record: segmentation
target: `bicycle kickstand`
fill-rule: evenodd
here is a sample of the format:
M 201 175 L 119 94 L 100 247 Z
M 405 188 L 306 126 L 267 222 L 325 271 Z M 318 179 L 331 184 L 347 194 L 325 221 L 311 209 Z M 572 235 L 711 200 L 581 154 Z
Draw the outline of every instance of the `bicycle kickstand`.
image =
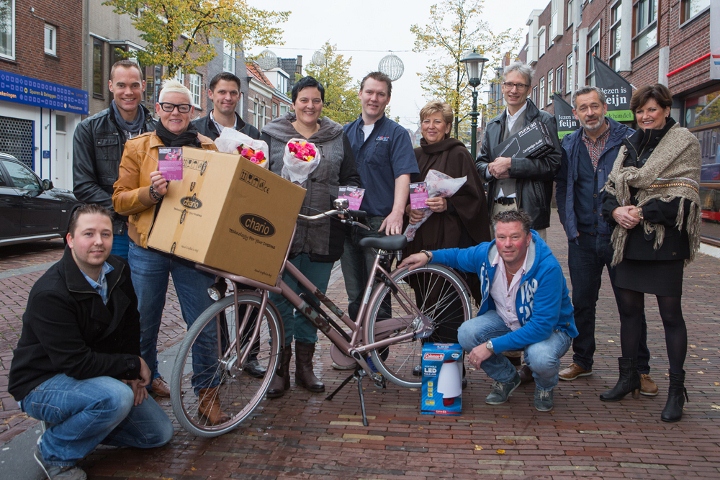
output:
M 358 366 L 353 373 L 346 378 L 333 392 L 326 397 L 326 401 L 327 400 L 331 401 L 335 395 L 349 383 L 353 378 L 357 381 L 362 417 L 363 425 L 368 426 L 369 424 L 367 418 L 364 400 L 364 395 L 362 385 L 362 380 L 365 375 L 364 371 Z

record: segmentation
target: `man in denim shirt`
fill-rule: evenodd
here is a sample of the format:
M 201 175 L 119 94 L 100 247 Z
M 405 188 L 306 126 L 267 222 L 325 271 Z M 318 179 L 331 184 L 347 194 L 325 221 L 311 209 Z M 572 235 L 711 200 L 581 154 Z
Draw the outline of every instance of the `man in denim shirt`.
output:
M 348 312 L 351 318 L 355 319 L 359 309 L 363 292 L 374 257 L 373 249 L 364 249 L 358 246 L 358 241 L 365 236 L 397 235 L 402 233 L 404 210 L 408 200 L 410 175 L 419 172 L 409 135 L 403 127 L 385 116 L 385 110 L 391 98 L 392 80 L 382 72 L 371 72 L 362 80 L 359 93 L 363 112 L 357 120 L 345 126 L 345 131 L 348 136 L 365 192 L 361 207 L 367 214 L 367 223 L 371 230 L 359 229 L 355 227 L 345 242 L 344 251 L 341 262 L 349 303 Z

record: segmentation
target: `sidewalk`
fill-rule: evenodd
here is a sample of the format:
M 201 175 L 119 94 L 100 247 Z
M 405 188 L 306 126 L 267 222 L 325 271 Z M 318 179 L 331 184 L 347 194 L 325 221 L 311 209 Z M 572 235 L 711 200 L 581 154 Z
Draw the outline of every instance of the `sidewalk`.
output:
M 284 398 L 265 401 L 252 418 L 231 433 L 215 439 L 196 438 L 178 427 L 170 445 L 153 451 L 98 449 L 80 464 L 91 478 L 169 478 L 173 479 L 322 477 L 331 478 L 474 478 L 481 474 L 489 478 L 693 478 L 720 478 L 720 335 L 717 328 L 720 308 L 720 260 L 706 255 L 701 255 L 685 270 L 684 313 L 688 328 L 687 388 L 690 399 L 682 421 L 671 425 L 659 421 L 667 390 L 667 363 L 662 326 L 654 299 L 645 297 L 652 373 L 662 392 L 656 397 L 629 398 L 618 403 L 600 402 L 598 394 L 613 386 L 617 378 L 617 359 L 620 354 L 618 315 L 606 275 L 598 306 L 597 350 L 593 375 L 571 382 L 561 382 L 555 393 L 555 411 L 539 414 L 533 407 L 533 385 L 520 386 L 505 405 L 492 407 L 483 403 L 491 383 L 483 373 L 469 369 L 469 386 L 464 392 L 462 417 L 438 417 L 419 414 L 419 391 L 391 386 L 382 391 L 365 380 L 365 399 L 370 426 L 362 427 L 356 383 L 352 382 L 331 401 L 292 386 Z M 15 409 L 5 391 L 7 370 L 17 336 L 27 288 L 42 272 L 21 273 L 15 264 L 9 271 L 0 248 L 0 392 L 3 408 L 0 419 L 10 428 L 0 432 L 0 444 L 35 423 Z M 328 341 L 321 339 L 316 356 L 316 371 L 331 392 L 348 373 L 331 370 Z M 548 241 L 563 267 L 567 264 L 566 240 L 554 214 Z M 170 330 L 162 345 L 165 350 L 179 339 L 177 303 L 171 297 L 164 319 Z M 345 297 L 341 277 L 331 284 L 329 295 L 335 299 Z M 16 439 L 0 448 L 0 463 L 5 449 L 14 446 Z M 569 353 L 563 364 L 571 362 Z

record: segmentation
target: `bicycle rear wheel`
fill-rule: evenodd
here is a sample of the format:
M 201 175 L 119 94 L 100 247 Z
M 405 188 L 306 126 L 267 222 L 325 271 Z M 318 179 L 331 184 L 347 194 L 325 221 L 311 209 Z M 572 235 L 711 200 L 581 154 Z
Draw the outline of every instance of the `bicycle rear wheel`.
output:
M 412 332 L 418 332 L 422 329 L 423 319 L 430 320 L 434 330 L 424 339 L 420 339 L 418 335 L 391 345 L 387 348 L 371 351 L 371 358 L 378 371 L 392 382 L 402 387 L 421 387 L 421 379 L 413 374 L 413 368 L 421 363 L 423 342 L 457 342 L 457 330 L 462 322 L 471 317 L 471 305 L 466 284 L 449 268 L 439 265 L 429 265 L 410 271 L 405 268 L 396 270 L 390 274 L 398 288 L 387 284 L 379 285 L 374 292 L 368 305 L 368 314 L 365 335 L 368 344 Z
M 279 318 L 273 305 L 269 301 L 259 328 L 257 340 L 250 342 L 257 319 L 262 297 L 256 293 L 239 294 L 237 312 L 232 295 L 219 300 L 201 314 L 187 333 L 180 347 L 172 373 L 171 382 L 171 401 L 174 414 L 184 428 L 195 435 L 210 437 L 221 435 L 233 429 L 250 416 L 263 399 L 277 365 L 282 336 Z M 217 398 L 221 409 L 230 419 L 214 424 L 200 412 L 199 392 L 207 398 Z M 254 378 L 244 371 L 239 361 L 249 348 L 251 354 L 266 371 L 264 378 Z M 248 321 L 243 329 L 243 321 L 246 316 Z

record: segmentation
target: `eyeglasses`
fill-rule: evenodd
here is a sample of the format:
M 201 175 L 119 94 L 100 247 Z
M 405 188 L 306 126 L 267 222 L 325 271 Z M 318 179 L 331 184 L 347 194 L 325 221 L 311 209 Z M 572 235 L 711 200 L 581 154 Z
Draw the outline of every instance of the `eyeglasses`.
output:
M 502 86 L 509 90 L 512 90 L 513 88 L 517 88 L 517 90 L 524 90 L 530 86 L 528 84 L 516 83 L 508 82 L 504 82 L 503 81 Z
M 175 104 L 167 102 L 160 102 L 159 104 L 161 108 L 164 112 L 173 112 L 174 109 L 177 108 L 178 112 L 184 114 L 189 113 L 193 105 L 187 104 Z

